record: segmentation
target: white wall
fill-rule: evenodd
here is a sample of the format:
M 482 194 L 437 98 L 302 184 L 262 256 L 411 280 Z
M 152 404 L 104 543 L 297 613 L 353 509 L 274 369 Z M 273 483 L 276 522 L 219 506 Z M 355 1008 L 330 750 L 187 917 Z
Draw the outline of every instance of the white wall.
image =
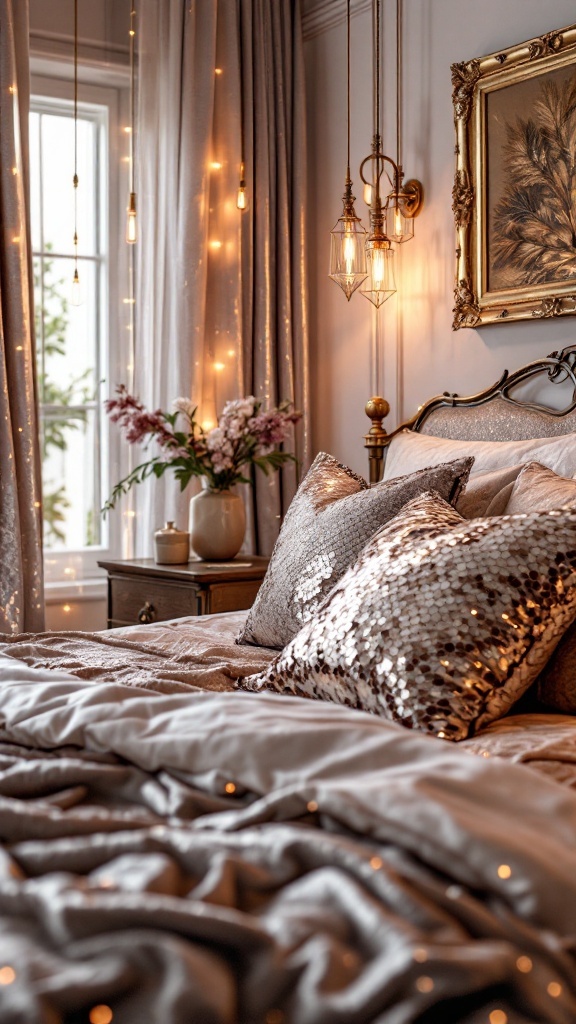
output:
M 573 0 L 420 0 L 404 0 L 404 166 L 407 177 L 419 177 L 425 188 L 425 206 L 415 225 L 415 239 L 401 246 L 398 255 L 397 293 L 380 311 L 384 369 L 377 386 L 393 406 L 385 426 L 390 429 L 426 399 L 445 390 L 468 395 L 494 382 L 505 368 L 510 369 L 576 341 L 576 319 L 570 317 L 452 332 L 455 235 L 450 201 L 454 170 L 454 140 L 450 64 L 486 54 L 574 22 L 576 13 Z M 346 160 L 346 26 L 341 23 L 305 41 L 308 102 L 311 253 L 311 335 L 315 449 L 325 448 L 360 472 L 367 470 L 361 437 L 369 425 L 362 409 L 375 384 L 371 367 L 371 348 L 375 316 L 370 303 L 358 294 L 348 304 L 339 288 L 328 279 L 329 233 L 340 213 Z M 367 228 L 368 222 L 358 176 L 359 161 L 370 152 L 372 129 L 371 76 L 371 13 L 365 10 L 352 18 L 352 168 L 358 212 Z M 395 156 L 394 42 L 394 0 L 385 0 L 385 78 L 384 151 Z
M 78 11 L 79 59 L 84 63 L 91 60 L 112 64 L 128 62 L 128 37 L 130 0 L 79 0 Z M 71 0 L 30 0 L 30 39 L 31 49 L 35 54 L 46 53 L 53 55 L 70 56 L 73 51 L 74 6 Z

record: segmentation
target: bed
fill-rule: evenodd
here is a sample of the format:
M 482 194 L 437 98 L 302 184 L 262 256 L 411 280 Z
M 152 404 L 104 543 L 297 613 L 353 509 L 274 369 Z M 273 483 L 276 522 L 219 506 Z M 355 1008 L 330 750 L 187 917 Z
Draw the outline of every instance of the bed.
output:
M 541 705 L 534 685 L 510 710 L 457 741 L 334 701 L 272 691 L 275 668 L 292 644 L 236 643 L 253 622 L 253 610 L 89 634 L 63 633 L 17 636 L 0 644 L 0 1015 L 1 1024 L 66 1022 L 178 1024 L 365 1024 L 450 1024 L 571 1024 L 576 1018 L 576 718 Z M 386 449 L 388 480 L 407 457 L 404 447 L 394 456 L 394 438 L 409 446 L 413 435 L 462 441 L 520 439 L 532 460 L 531 438 L 548 438 L 568 481 L 560 438 L 575 431 L 576 346 L 503 377 L 494 387 L 468 400 L 446 395 L 427 403 L 412 421 L 387 436 L 382 427 L 383 403 L 372 401 L 368 441 L 372 484 L 381 476 Z M 518 397 L 518 390 L 543 379 L 550 394 L 570 392 L 562 408 Z M 518 499 L 517 481 L 503 469 L 499 502 Z M 259 680 L 256 693 L 238 689 L 238 677 Z M 562 619 L 563 637 L 569 633 L 570 609 Z M 513 521 L 505 510 L 492 518 Z M 531 515 L 517 514 L 521 527 Z

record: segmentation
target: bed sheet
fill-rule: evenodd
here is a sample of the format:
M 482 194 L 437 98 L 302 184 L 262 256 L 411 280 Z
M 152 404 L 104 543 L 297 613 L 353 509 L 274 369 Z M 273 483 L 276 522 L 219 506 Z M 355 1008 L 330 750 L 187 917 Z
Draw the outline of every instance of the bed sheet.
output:
M 191 692 L 170 695 L 114 683 L 82 681 L 61 670 L 46 671 L 0 657 L 0 965 L 0 1020 L 5 1024 L 77 1024 L 97 1005 L 110 1007 L 115 1024 L 339 1024 L 486 1023 L 490 1018 L 516 1024 L 568 1024 L 576 1019 L 576 793 L 522 765 L 473 755 L 465 749 L 340 706 L 271 694 Z

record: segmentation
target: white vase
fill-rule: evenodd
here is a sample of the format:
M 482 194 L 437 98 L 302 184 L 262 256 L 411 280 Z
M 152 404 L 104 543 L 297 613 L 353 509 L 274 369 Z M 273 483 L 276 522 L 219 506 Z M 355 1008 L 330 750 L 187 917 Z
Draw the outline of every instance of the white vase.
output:
M 246 524 L 244 504 L 240 496 L 228 490 L 213 490 L 206 488 L 190 500 L 189 528 L 191 548 L 193 552 L 205 561 L 223 561 L 233 558 L 239 551 L 244 539 Z

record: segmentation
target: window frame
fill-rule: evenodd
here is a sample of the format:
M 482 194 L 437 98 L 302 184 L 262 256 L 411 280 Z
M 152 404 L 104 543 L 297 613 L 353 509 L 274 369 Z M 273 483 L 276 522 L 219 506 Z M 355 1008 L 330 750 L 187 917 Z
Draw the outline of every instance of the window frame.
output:
M 130 167 L 126 162 L 129 138 L 123 131 L 129 104 L 129 79 L 120 68 L 114 72 L 114 84 L 100 84 L 104 72 L 94 73 L 91 81 L 79 81 L 78 96 L 80 107 L 106 109 L 98 117 L 101 132 L 108 122 L 104 156 L 107 165 L 99 183 L 99 228 L 101 239 L 96 260 L 99 269 L 100 309 L 104 315 L 99 330 L 96 401 L 100 407 L 113 389 L 115 381 L 126 379 L 132 363 L 132 309 L 129 303 L 130 258 L 123 233 Z M 69 585 L 70 597 L 85 580 L 106 577 L 96 563 L 119 553 L 123 548 L 122 526 L 117 517 L 108 517 L 102 525 L 101 543 L 92 547 L 59 551 L 46 550 L 44 554 L 45 582 L 60 591 L 63 584 Z M 32 59 L 31 92 L 31 109 L 51 113 L 61 112 L 63 100 L 68 108 L 71 98 L 70 66 L 66 63 L 51 63 L 47 74 L 47 61 L 36 62 L 42 72 L 36 69 Z M 116 479 L 125 474 L 126 454 L 120 447 L 118 432 L 111 430 L 109 421 L 101 414 L 99 472 L 103 501 L 108 496 Z

